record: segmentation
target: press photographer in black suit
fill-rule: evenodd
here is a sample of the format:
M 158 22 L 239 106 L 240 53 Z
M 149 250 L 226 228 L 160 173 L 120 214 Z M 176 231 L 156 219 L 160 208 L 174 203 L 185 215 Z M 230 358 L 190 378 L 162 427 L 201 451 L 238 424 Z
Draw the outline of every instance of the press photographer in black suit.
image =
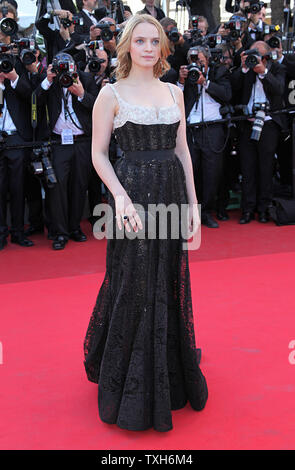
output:
M 274 156 L 281 130 L 285 128 L 285 121 L 283 115 L 274 115 L 272 112 L 283 108 L 284 104 L 283 98 L 285 86 L 286 71 L 284 66 L 269 59 L 268 55 L 271 51 L 269 45 L 261 40 L 252 45 L 250 49 L 258 49 L 257 64 L 254 68 L 249 68 L 246 63 L 247 56 L 244 51 L 241 55 L 242 65 L 232 74 L 232 85 L 236 92 L 240 93 L 240 103 L 248 106 L 248 110 L 252 115 L 253 103 L 269 103 L 270 113 L 265 118 L 260 137 L 258 141 L 251 139 L 252 129 L 254 118 L 241 122 L 240 152 L 242 179 L 242 216 L 240 220 L 241 224 L 249 223 L 255 216 L 256 209 L 259 215 L 258 221 L 265 223 L 269 220 L 268 208 L 272 201 L 272 185 Z
M 89 180 L 88 193 L 88 200 L 89 204 L 90 214 L 89 221 L 93 226 L 98 219 L 98 217 L 94 216 L 93 212 L 96 205 L 102 202 L 102 182 L 95 169 L 93 164 L 91 170 L 91 175 Z M 95 73 L 92 73 L 95 82 L 97 87 L 97 93 L 99 94 L 100 90 L 105 84 L 109 82 L 110 70 L 110 56 L 106 50 L 102 50 L 98 48 L 92 52 L 94 58 L 97 58 L 100 62 L 99 70 Z M 91 73 L 89 66 L 91 69 L 91 64 L 88 60 L 85 70 L 86 73 Z
M 75 33 L 76 26 L 73 24 L 68 27 L 65 27 L 62 22 L 62 20 L 68 18 L 71 22 L 73 17 L 72 12 L 65 10 L 53 10 L 52 14 L 47 12 L 37 20 L 36 25 L 37 29 L 43 36 L 46 42 L 47 57 L 48 63 L 51 63 L 54 56 L 60 51 L 70 46 L 71 43 L 75 43 L 79 42 L 80 37 Z M 58 17 L 60 25 L 58 29 L 51 29 L 50 25 L 54 23 L 54 16 Z
M 92 121 L 92 110 L 97 94 L 97 88 L 92 76 L 78 70 L 78 76 L 70 87 L 63 87 L 60 82 L 60 73 L 56 74 L 50 63 L 47 72 L 47 77 L 37 88 L 36 93 L 39 104 L 46 102 L 49 116 L 49 130 L 52 138 L 56 140 L 62 139 L 62 143 L 53 146 L 52 159 L 52 164 L 58 181 L 53 188 L 49 188 L 46 193 L 50 213 L 51 229 L 55 236 L 52 249 L 59 250 L 64 248 L 69 238 L 79 242 L 85 241 L 86 237 L 81 230 L 80 223 L 83 213 L 86 193 L 91 172 L 91 143 Z M 60 52 L 55 58 L 56 61 L 62 60 L 76 71 L 76 66 L 71 56 Z M 85 141 L 86 136 L 90 137 Z
M 32 89 L 29 81 L 19 60 L 11 54 L 12 62 L 15 64 L 13 69 L 8 73 L 0 72 L 0 85 L 3 95 L 2 116 L 1 129 L 6 135 L 4 146 L 0 153 L 0 250 L 4 248 L 7 244 L 7 238 L 9 233 L 7 222 L 7 199 L 8 193 L 10 194 L 11 234 L 11 242 L 26 247 L 32 246 L 33 242 L 24 236 L 24 186 L 25 170 L 27 162 L 26 153 L 25 149 L 7 149 L 5 145 L 21 145 L 32 140 L 32 130 L 30 120 L 30 101 Z
M 219 111 L 220 107 L 230 101 L 232 95 L 228 69 L 223 65 L 209 65 L 211 54 L 209 49 L 199 46 L 190 49 L 188 53 L 188 62 L 196 64 L 199 71 L 199 78 L 195 80 L 193 71 L 190 72 L 186 66 L 180 66 L 179 83 L 184 89 L 185 112 L 188 124 L 217 120 L 222 118 Z M 225 141 L 225 133 L 223 124 L 218 123 L 208 126 L 188 127 L 187 138 L 193 164 L 195 181 L 195 185 L 199 192 L 198 199 L 201 203 L 201 222 L 211 228 L 219 227 L 217 221 L 213 219 L 211 212 L 215 207 L 217 190 L 222 170 L 223 149 Z

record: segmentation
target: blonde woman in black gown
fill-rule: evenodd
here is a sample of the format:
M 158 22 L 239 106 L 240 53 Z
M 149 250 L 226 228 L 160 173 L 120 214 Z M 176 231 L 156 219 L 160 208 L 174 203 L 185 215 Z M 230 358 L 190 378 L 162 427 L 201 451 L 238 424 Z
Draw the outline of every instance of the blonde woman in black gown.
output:
M 173 429 L 171 410 L 183 408 L 188 401 L 193 409 L 199 411 L 204 408 L 208 395 L 206 380 L 200 369 L 195 341 L 188 256 L 188 251 L 184 250 L 182 237 L 161 239 L 130 237 L 127 232 L 143 230 L 143 221 L 136 209 L 138 203 L 147 211 L 149 204 L 186 204 L 189 228 L 194 233 L 200 225 L 191 159 L 186 140 L 186 126 L 182 91 L 172 84 L 162 82 L 158 79 L 169 67 L 166 61 L 169 51 L 166 36 L 159 22 L 150 15 L 136 15 L 128 20 L 117 48 L 118 65 L 116 71 L 117 83 L 102 88 L 93 109 L 93 137 L 92 156 L 94 167 L 108 189 L 108 204 L 113 210 L 114 226 L 125 234 L 123 238 L 109 237 L 107 241 L 106 270 L 91 317 L 84 342 L 85 366 L 88 380 L 98 384 L 98 407 L 100 419 L 106 423 L 114 424 L 124 429 L 138 431 L 150 428 L 163 432 Z M 107 155 L 112 131 L 125 155 L 112 166 Z

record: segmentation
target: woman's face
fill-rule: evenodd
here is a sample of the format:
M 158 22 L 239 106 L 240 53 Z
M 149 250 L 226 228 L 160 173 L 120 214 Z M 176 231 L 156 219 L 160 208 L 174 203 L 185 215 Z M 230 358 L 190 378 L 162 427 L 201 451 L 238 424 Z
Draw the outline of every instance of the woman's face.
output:
M 140 23 L 134 28 L 133 33 L 131 39 L 130 52 L 132 63 L 137 65 L 143 67 L 149 68 L 154 66 L 158 61 L 160 57 L 160 35 L 158 30 L 153 24 L 147 23 Z

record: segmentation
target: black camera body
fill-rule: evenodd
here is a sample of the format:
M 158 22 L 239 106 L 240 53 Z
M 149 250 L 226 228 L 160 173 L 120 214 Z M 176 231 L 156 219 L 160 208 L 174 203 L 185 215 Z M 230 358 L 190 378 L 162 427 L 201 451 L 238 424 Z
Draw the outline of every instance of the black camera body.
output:
M 218 48 L 212 48 L 210 51 L 211 55 L 210 62 L 211 65 L 215 66 L 220 64 L 223 58 L 223 53 L 222 49 Z
M 191 54 L 190 59 L 191 57 L 192 63 L 187 66 L 188 74 L 187 79 L 190 83 L 195 84 L 199 80 L 200 76 L 200 75 L 205 73 L 205 67 L 197 63 L 198 58 L 198 54 Z
M 167 34 L 168 38 L 171 42 L 176 43 L 178 42 L 180 38 L 180 34 L 177 27 L 173 27 Z
M 251 69 L 255 68 L 258 64 L 259 62 L 259 58 L 261 58 L 261 56 L 258 50 L 256 49 L 250 49 L 243 52 L 247 55 L 245 62 L 246 67 L 250 69 Z
M 276 36 L 273 36 L 265 42 L 273 49 L 275 48 L 279 48 L 280 46 L 280 38 Z
M 241 21 L 239 20 L 232 20 L 224 24 L 224 29 L 229 30 L 229 35 L 228 33 L 227 40 L 230 41 L 235 41 L 241 37 Z
M 14 69 L 15 65 L 15 58 L 10 52 L 12 47 L 8 45 L 3 43 L 2 45 L 0 42 L 0 72 L 5 73 L 9 73 Z
M 87 64 L 90 72 L 95 74 L 99 72 L 101 68 L 101 64 L 106 62 L 106 60 L 104 59 L 99 59 L 98 57 L 94 56 L 89 58 L 88 57 Z
M 15 45 L 18 47 L 20 59 L 24 65 L 29 65 L 33 64 L 36 60 L 36 56 L 35 41 L 28 38 L 22 38 L 20 39 L 15 41 Z
M 263 2 L 256 2 L 258 3 L 254 3 L 247 7 L 245 7 L 245 13 L 248 14 L 256 14 L 260 12 L 261 10 L 265 5 L 265 3 Z
M 193 16 L 191 19 L 192 25 L 192 29 L 189 30 L 191 36 L 190 41 L 190 42 L 195 43 L 198 39 L 203 38 L 202 32 L 198 27 L 198 17 Z
M 18 25 L 16 21 L 14 19 L 7 17 L 8 12 L 8 8 L 6 7 L 1 7 L 0 5 L 0 13 L 1 11 L 3 17 L 0 21 L 0 28 L 1 32 L 7 36 L 14 36 L 18 31 Z
M 34 148 L 32 153 L 31 160 L 31 167 L 33 174 L 42 178 L 43 178 L 48 188 L 52 188 L 57 182 L 57 179 L 54 170 L 52 166 L 51 157 L 51 148 L 47 145 L 42 145 L 42 147 Z
M 68 88 L 73 85 L 73 84 L 79 76 L 75 70 L 75 65 L 72 61 L 65 59 L 60 59 L 54 58 L 52 62 L 52 72 L 56 74 L 57 75 L 57 79 L 60 85 L 65 88 Z
M 204 40 L 204 44 L 208 45 L 209 48 L 212 49 L 216 47 L 217 45 L 222 44 L 222 36 L 220 35 L 214 34 L 210 34 L 206 36 L 205 36 Z
M 78 15 L 73 15 L 72 17 L 72 21 L 71 19 L 67 17 L 68 18 L 61 18 L 60 21 L 64 28 L 68 28 L 74 24 L 74 25 L 78 25 L 83 26 L 84 22 L 82 17 L 81 19 Z
M 116 27 L 116 31 L 114 33 L 110 28 L 115 25 L 111 22 L 98 22 L 95 26 L 101 30 L 101 32 L 99 37 L 102 41 L 107 42 L 114 38 L 113 37 L 117 35 L 120 30 L 120 29 Z

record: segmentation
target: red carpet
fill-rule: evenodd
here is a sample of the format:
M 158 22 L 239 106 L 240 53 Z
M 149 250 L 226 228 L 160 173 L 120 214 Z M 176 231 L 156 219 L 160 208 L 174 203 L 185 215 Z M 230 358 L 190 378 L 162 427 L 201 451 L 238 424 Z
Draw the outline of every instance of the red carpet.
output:
M 0 449 L 7 449 L 263 449 L 294 449 L 295 421 L 295 366 L 289 362 L 289 344 L 295 337 L 294 265 L 295 261 L 294 227 L 277 227 L 272 223 L 263 225 L 256 221 L 244 227 L 238 224 L 238 212 L 230 212 L 231 221 L 220 223 L 220 229 L 202 228 L 202 244 L 200 250 L 190 254 L 190 265 L 197 345 L 202 348 L 202 369 L 208 381 L 209 397 L 206 407 L 202 412 L 193 411 L 188 403 L 184 409 L 173 412 L 173 430 L 165 434 L 151 430 L 140 432 L 127 431 L 100 422 L 97 409 L 97 386 L 87 381 L 83 365 L 83 341 L 92 308 L 104 275 L 105 257 L 105 242 L 92 239 L 82 245 L 71 241 L 63 252 L 54 252 L 49 241 L 44 236 L 35 236 L 36 247 L 26 249 L 10 244 L 0 255 L 0 279 L 1 316 L 0 339 L 3 355 L 0 371 Z M 88 226 L 84 221 L 83 229 L 91 236 Z

